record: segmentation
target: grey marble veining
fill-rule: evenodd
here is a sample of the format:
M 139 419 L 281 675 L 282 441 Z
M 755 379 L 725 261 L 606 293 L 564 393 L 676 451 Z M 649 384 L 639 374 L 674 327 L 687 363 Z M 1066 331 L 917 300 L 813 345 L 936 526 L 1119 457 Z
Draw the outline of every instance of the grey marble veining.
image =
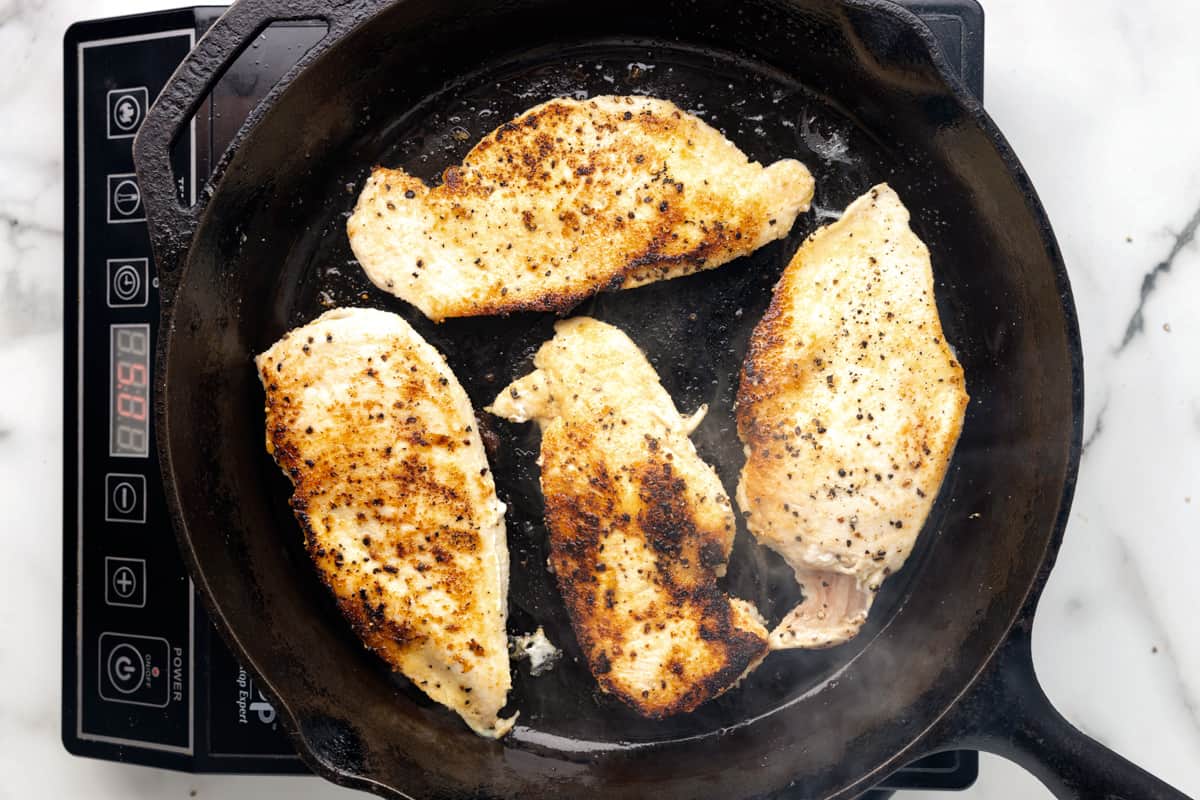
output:
M 1197 144 L 1200 4 L 1163 0 L 1064 0 L 1044 4 L 987 0 L 987 106 L 1033 177 L 1053 222 L 1070 270 L 1084 341 L 1086 364 L 1086 447 L 1069 530 L 1034 626 L 1035 663 L 1048 695 L 1077 726 L 1191 794 L 1200 797 L 1200 582 L 1194 579 L 1200 556 L 1200 321 L 1194 307 L 1200 292 L 1200 148 Z M 201 777 L 71 758 L 58 741 L 61 489 L 62 225 L 61 38 L 71 20 L 175 6 L 155 0 L 0 0 L 0 371 L 11 391 L 0 393 L 0 503 L 8 561 L 0 626 L 0 797 L 326 797 L 351 794 L 313 779 Z M 984 756 L 980 781 L 965 797 L 992 800 L 1050 797 L 1033 778 L 1000 759 Z
M 1158 287 L 1159 279 L 1171 271 L 1181 253 L 1193 245 L 1200 222 L 1200 208 L 1197 208 L 1180 232 L 1174 236 L 1174 240 L 1166 257 L 1155 265 L 1144 275 L 1139 291 L 1138 303 L 1126 326 L 1125 331 L 1120 343 L 1116 348 L 1117 355 L 1123 353 L 1139 334 L 1144 333 L 1145 327 L 1144 309 Z

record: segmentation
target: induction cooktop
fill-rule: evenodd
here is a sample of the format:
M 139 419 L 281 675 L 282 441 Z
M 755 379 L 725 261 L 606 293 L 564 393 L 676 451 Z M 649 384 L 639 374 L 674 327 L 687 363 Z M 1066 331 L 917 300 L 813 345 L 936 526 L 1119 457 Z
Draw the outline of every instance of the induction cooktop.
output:
M 76 755 L 197 772 L 306 773 L 284 733 L 272 701 L 225 647 L 202 611 L 170 530 L 156 456 L 152 418 L 151 374 L 159 315 L 156 277 L 130 145 L 149 107 L 184 56 L 222 12 L 223 7 L 197 7 L 165 12 L 76 23 L 65 34 L 65 264 L 63 669 L 62 730 L 65 747 Z M 183 200 L 191 200 L 251 109 L 325 31 L 320 23 L 288 22 L 269 26 L 227 71 L 172 151 L 177 189 Z M 902 0 L 932 29 L 948 61 L 975 95 L 983 97 L 983 12 L 974 0 Z M 977 753 L 949 752 L 929 757 L 892 775 L 874 795 L 901 788 L 965 789 L 977 776 Z

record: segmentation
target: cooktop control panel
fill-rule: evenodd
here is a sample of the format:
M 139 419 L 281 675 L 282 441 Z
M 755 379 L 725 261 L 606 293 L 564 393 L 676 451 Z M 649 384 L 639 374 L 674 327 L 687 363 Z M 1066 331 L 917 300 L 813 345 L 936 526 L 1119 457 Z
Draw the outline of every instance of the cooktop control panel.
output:
M 80 42 L 76 50 L 77 159 L 71 174 L 76 186 L 76 294 L 80 298 L 77 340 L 76 498 L 78 513 L 77 561 L 91 568 L 76 571 L 79 593 L 91 601 L 76 608 L 77 735 L 86 740 L 154 747 L 166 752 L 193 753 L 195 626 L 189 581 L 180 570 L 154 464 L 150 380 L 158 308 L 143 206 L 130 152 L 132 139 L 152 100 L 197 38 L 193 25 L 173 29 Z M 195 132 L 186 132 L 174 158 L 182 195 L 196 191 Z
M 205 771 L 304 771 L 280 728 L 273 705 L 220 642 L 199 606 L 168 520 L 157 459 L 153 417 L 152 374 L 159 316 L 157 282 L 131 146 L 146 112 L 184 56 L 223 9 L 203 8 L 74 25 L 65 39 L 66 113 L 66 337 L 64 447 L 64 632 L 63 737 L 68 749 L 81 755 Z M 173 146 L 173 168 L 181 201 L 193 201 L 214 153 L 219 154 L 256 100 L 323 34 L 323 28 L 297 24 L 268 29 L 233 69 Z
M 156 454 L 152 377 L 159 314 L 157 282 L 131 145 L 148 109 L 181 60 L 223 10 L 218 6 L 80 23 L 69 28 L 64 41 L 65 109 L 65 248 L 63 737 L 67 750 L 80 755 L 196 771 L 225 772 L 299 772 L 305 769 L 282 732 L 274 705 L 219 640 L 201 608 L 181 558 L 166 511 Z M 193 201 L 210 168 L 256 102 L 325 32 L 322 26 L 298 22 L 270 26 L 230 68 L 174 145 L 172 162 L 180 200 Z M 982 12 L 972 0 L 905 0 L 936 34 L 950 63 L 977 97 L 982 91 Z M 913 765 L 888 779 L 884 787 L 964 788 L 974 780 L 978 765 L 975 753 L 944 753 Z

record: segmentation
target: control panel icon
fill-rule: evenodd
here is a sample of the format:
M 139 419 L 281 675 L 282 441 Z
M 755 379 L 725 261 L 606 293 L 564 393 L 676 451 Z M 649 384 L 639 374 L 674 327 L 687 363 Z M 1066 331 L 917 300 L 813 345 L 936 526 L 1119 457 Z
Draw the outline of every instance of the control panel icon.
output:
M 133 87 L 110 90 L 107 94 L 107 138 L 112 139 L 133 138 L 144 118 L 149 105 L 147 87 Z
M 131 694 L 135 692 L 142 686 L 145 676 L 145 666 L 140 651 L 128 644 L 119 644 L 110 650 L 106 663 L 107 676 L 115 689 L 122 694 Z
M 108 194 L 107 221 L 111 224 L 145 222 L 145 217 L 140 190 L 135 173 L 119 173 L 107 175 Z
M 140 608 L 146 606 L 146 563 L 144 559 L 105 557 L 105 601 L 107 605 Z
M 164 638 L 109 632 L 103 632 L 99 638 L 99 695 L 105 701 L 163 708 L 169 703 L 171 686 L 169 642 Z
M 131 307 L 145 307 L 148 302 L 149 274 L 149 264 L 147 258 L 107 259 L 107 304 L 110 308 Z
M 130 523 L 146 523 L 146 480 L 144 475 L 123 473 L 108 473 L 105 477 L 105 520 L 109 522 Z

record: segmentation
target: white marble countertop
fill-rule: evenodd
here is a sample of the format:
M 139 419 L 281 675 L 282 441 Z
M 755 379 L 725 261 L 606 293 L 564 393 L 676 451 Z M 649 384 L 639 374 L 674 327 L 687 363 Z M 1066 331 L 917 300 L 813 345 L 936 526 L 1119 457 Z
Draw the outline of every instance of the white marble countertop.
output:
M 1200 113 L 1199 4 L 1165 0 L 1063 0 L 1043 4 L 987 0 L 987 106 L 1025 164 L 1054 223 L 1068 265 L 1081 321 L 1086 360 L 1087 444 L 1068 533 L 1034 626 L 1034 660 L 1049 697 L 1080 728 L 1193 796 L 1200 796 L 1200 604 L 1200 415 L 1200 249 L 1194 240 L 1200 220 Z M 0 373 L 25 393 L 0 394 L 0 510 L 8 563 L 0 622 L 0 797 L 166 797 L 287 798 L 350 797 L 350 793 L 312 778 L 196 776 L 75 758 L 64 752 L 59 740 L 61 556 L 61 498 L 62 196 L 61 41 L 66 26 L 74 20 L 171 7 L 155 0 L 0 0 L 0 176 L 0 331 Z M 962 796 L 995 800 L 1050 797 L 1035 779 L 997 757 L 983 756 L 979 782 Z

